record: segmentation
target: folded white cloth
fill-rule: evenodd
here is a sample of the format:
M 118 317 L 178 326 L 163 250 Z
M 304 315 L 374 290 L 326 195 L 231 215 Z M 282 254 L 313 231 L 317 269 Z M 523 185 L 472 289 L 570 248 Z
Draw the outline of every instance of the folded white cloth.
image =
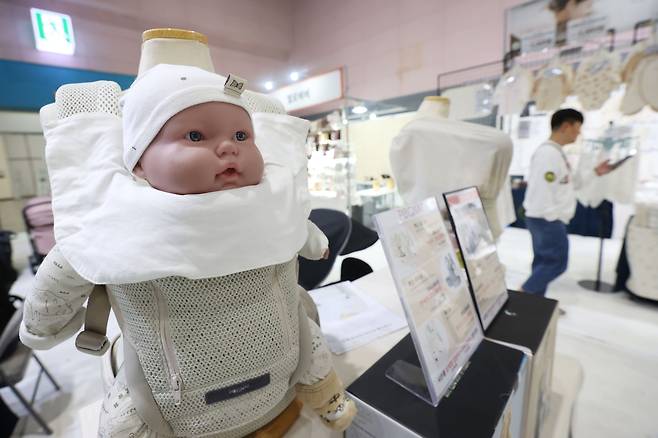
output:
M 214 277 L 284 262 L 294 258 L 307 240 L 307 219 L 311 209 L 307 190 L 304 146 L 309 122 L 288 116 L 276 114 L 253 114 L 253 120 L 257 144 L 265 160 L 265 173 L 261 184 L 231 190 L 191 195 L 177 195 L 156 190 L 143 181 L 136 178 L 125 168 L 122 155 L 122 136 L 121 119 L 108 113 L 79 114 L 49 123 L 44 127 L 47 142 L 46 155 L 52 189 L 56 241 L 62 253 L 76 271 L 88 281 L 98 284 L 118 284 L 139 282 L 173 275 L 196 279 Z

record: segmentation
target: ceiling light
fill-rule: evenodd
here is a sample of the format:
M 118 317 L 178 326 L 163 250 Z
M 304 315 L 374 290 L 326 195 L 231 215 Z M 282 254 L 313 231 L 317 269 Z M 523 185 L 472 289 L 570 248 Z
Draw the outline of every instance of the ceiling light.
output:
M 367 112 L 368 111 L 367 107 L 366 107 L 362 105 L 360 105 L 353 107 L 352 110 L 351 110 L 353 114 L 363 114 Z
M 300 74 L 299 76 L 299 72 L 295 71 L 294 71 L 290 73 L 290 76 L 289 76 L 292 81 L 296 81 L 299 80 Z
M 269 91 L 273 89 L 274 88 L 274 84 L 273 81 L 266 81 L 264 84 L 265 89 Z

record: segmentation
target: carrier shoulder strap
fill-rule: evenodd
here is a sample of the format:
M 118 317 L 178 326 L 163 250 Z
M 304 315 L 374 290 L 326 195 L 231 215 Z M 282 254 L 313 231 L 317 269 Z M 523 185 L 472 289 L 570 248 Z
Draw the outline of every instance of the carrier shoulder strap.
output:
M 105 285 L 95 285 L 89 297 L 85 317 L 85 321 L 84 330 L 79 333 L 75 341 L 76 348 L 81 352 L 97 356 L 102 356 L 108 350 L 110 343 L 106 335 L 108 319 L 111 307 Z

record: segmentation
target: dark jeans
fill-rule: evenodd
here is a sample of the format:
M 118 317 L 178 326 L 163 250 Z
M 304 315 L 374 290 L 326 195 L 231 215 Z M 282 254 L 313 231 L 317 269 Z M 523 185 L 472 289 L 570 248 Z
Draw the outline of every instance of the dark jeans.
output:
M 545 295 L 548 284 L 564 272 L 566 271 L 568 262 L 568 252 L 569 246 L 566 228 L 565 224 L 558 220 L 549 222 L 543 219 L 537 218 L 526 217 L 526 225 L 531 234 L 534 257 L 532 265 L 532 272 L 529 278 L 522 286 L 525 291 L 536 294 Z

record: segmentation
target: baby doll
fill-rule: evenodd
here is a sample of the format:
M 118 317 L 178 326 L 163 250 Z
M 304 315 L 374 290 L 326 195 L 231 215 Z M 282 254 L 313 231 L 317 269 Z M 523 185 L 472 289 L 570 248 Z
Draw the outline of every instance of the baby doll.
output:
M 307 218 L 304 171 L 295 153 L 303 154 L 307 123 L 287 116 L 251 115 L 241 96 L 244 81 L 229 77 L 225 85 L 222 77 L 193 67 L 158 65 L 136 81 L 123 99 L 123 169 L 100 171 L 117 163 L 115 157 L 87 152 L 82 162 L 93 163 L 87 177 L 75 175 L 68 187 L 85 192 L 85 181 L 94 181 L 102 195 L 96 210 L 83 214 L 78 224 L 59 227 L 58 246 L 47 256 L 37 274 L 35 288 L 26 301 L 21 339 L 35 348 L 49 348 L 74 334 L 83 322 L 84 304 L 94 284 L 104 284 L 124 335 L 125 362 L 102 406 L 100 436 L 198 436 L 237 437 L 251 433 L 275 418 L 297 396 L 317 412 L 329 427 L 343 431 L 357 412 L 333 370 L 330 357 L 317 324 L 307 317 L 299 297 L 295 252 L 312 259 L 327 257 L 327 239 Z M 107 246 L 93 256 L 76 254 L 76 240 L 100 240 Z M 66 195 L 56 196 L 63 183 L 52 174 L 54 214 L 68 212 Z M 55 144 L 49 144 L 51 173 L 65 175 Z M 299 149 L 273 140 L 285 137 L 299 139 Z M 122 130 L 107 117 L 108 124 L 116 134 Z M 65 131 L 65 122 L 50 132 Z M 105 255 L 121 248 L 119 256 Z M 268 134 L 255 139 L 256 131 Z M 91 136 L 100 144 L 107 140 Z M 86 133 L 70 128 L 81 137 Z

